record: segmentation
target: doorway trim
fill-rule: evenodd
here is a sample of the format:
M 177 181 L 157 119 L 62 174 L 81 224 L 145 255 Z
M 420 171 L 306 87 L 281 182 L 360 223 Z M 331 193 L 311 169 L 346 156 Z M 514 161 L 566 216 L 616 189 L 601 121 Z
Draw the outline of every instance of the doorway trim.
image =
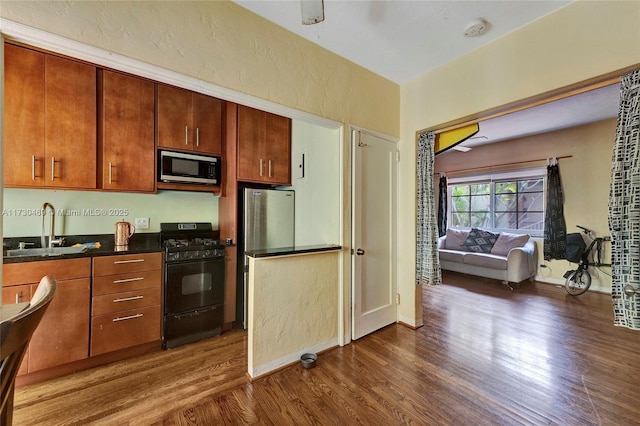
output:
M 419 135 L 424 132 L 432 131 L 437 134 L 462 127 L 520 111 L 593 90 L 614 84 L 619 83 L 622 76 L 640 67 L 640 63 L 614 71 L 586 80 L 578 82 L 517 101 L 479 112 L 447 122 L 416 131 L 415 136 L 416 143 Z

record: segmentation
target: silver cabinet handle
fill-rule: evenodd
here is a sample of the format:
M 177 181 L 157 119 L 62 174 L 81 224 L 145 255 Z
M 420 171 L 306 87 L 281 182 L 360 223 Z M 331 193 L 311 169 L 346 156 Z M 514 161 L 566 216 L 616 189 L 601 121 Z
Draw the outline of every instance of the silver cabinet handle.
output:
M 196 128 L 196 146 L 200 147 L 199 146 L 199 128 Z
M 118 317 L 112 320 L 112 322 L 124 321 L 127 320 L 143 317 L 143 314 L 136 314 L 134 315 L 122 317 Z
M 18 304 L 20 303 L 20 293 L 17 293 L 15 299 L 15 303 Z
M 185 126 L 185 145 L 188 145 L 188 126 Z
M 32 155 L 31 168 L 32 181 L 33 180 L 35 180 L 35 155 Z
M 55 157 L 52 156 L 51 165 L 51 180 L 54 181 L 55 177 Z
M 361 256 L 365 254 L 365 251 L 363 249 L 359 248 L 356 251 L 356 255 L 357 255 Z
M 144 262 L 144 259 L 132 259 L 134 260 L 129 260 L 115 261 L 112 263 L 117 264 L 122 264 L 135 263 Z
M 110 161 L 108 164 L 108 180 L 109 184 L 112 184 L 112 164 Z
M 259 168 L 259 176 L 263 176 L 263 159 L 260 159 Z
M 136 296 L 123 298 L 114 299 L 113 302 L 115 303 L 129 301 L 135 300 L 139 300 L 144 298 L 144 296 L 140 295 Z
M 138 277 L 134 278 L 126 279 L 114 280 L 113 283 L 116 284 L 121 283 L 125 283 L 139 281 L 144 280 L 144 277 Z
M 270 160 L 268 160 L 268 177 L 272 177 L 272 161 Z

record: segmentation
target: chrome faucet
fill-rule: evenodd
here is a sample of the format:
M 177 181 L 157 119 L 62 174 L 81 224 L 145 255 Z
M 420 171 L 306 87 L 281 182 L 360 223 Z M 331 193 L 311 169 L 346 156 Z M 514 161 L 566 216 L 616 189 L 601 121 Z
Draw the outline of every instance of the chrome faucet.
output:
M 47 247 L 52 248 L 56 245 L 60 245 L 64 244 L 64 238 L 56 239 L 54 234 L 55 230 L 55 209 L 53 205 L 47 202 L 45 202 L 42 207 L 41 239 L 41 247 L 43 248 Z M 46 245 L 45 232 L 45 218 L 48 207 L 51 211 L 51 215 L 49 235 L 49 240 L 48 245 Z

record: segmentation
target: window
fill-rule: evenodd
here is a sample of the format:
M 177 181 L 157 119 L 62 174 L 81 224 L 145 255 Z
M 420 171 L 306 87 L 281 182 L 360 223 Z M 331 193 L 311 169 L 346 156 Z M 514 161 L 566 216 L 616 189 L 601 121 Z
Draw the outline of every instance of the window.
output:
M 528 232 L 533 235 L 542 235 L 544 228 L 544 193 L 546 174 L 545 169 L 535 169 L 530 171 L 510 172 L 484 176 L 450 179 L 448 187 L 450 211 L 449 222 L 451 227 L 477 227 L 496 230 Z

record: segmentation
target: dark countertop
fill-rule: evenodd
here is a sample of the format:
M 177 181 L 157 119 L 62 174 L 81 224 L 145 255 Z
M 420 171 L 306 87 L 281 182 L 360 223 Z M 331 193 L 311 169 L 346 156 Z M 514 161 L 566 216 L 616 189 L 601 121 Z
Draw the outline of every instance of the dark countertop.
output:
M 163 250 L 160 244 L 160 233 L 139 233 L 132 236 L 126 250 L 116 251 L 114 244 L 114 234 L 109 234 L 70 236 L 63 236 L 66 241 L 65 246 L 70 247 L 77 243 L 100 242 L 101 248 L 89 248 L 81 253 L 50 256 L 18 256 L 6 257 L 6 250 L 18 248 L 18 243 L 23 242 L 34 243 L 26 248 L 40 247 L 40 237 L 14 237 L 4 238 L 3 243 L 3 264 L 37 261 L 100 256 L 145 253 L 162 252 Z
M 260 258 L 307 253 L 334 251 L 339 251 L 343 247 L 339 245 L 325 244 L 323 245 L 317 245 L 297 246 L 277 248 L 246 251 L 244 255 L 255 258 Z

